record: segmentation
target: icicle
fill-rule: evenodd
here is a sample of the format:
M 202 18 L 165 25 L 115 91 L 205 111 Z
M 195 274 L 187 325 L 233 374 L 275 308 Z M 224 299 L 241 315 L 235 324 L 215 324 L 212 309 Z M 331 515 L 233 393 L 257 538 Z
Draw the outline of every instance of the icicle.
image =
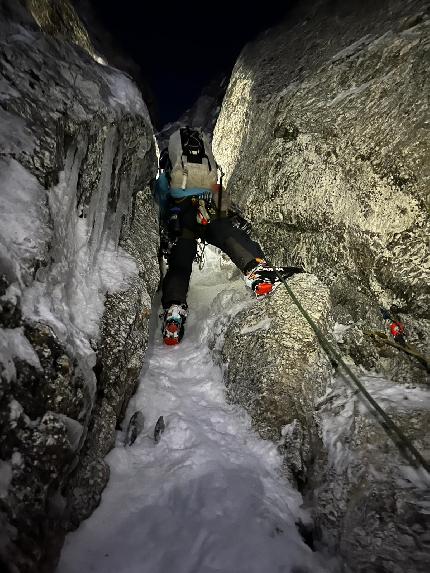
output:
M 92 195 L 89 209 L 88 222 L 90 231 L 91 251 L 91 259 L 94 261 L 100 249 L 106 214 L 109 194 L 111 188 L 112 170 L 117 133 L 117 126 L 111 126 L 107 128 L 101 172 L 97 192 Z

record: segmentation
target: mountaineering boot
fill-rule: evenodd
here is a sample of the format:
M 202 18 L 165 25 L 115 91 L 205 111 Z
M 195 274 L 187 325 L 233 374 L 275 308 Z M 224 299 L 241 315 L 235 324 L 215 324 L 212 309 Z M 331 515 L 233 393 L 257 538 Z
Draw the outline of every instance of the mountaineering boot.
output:
M 282 283 L 276 271 L 285 279 L 289 278 L 295 274 L 304 272 L 304 269 L 300 267 L 272 267 L 262 259 L 256 259 L 257 265 L 247 272 L 245 276 L 245 282 L 255 293 L 257 300 L 259 300 L 274 292 L 275 289 L 282 284 Z
M 163 340 L 166 345 L 176 345 L 180 343 L 184 333 L 184 325 L 188 313 L 186 304 L 172 304 L 162 312 L 163 321 L 162 330 Z

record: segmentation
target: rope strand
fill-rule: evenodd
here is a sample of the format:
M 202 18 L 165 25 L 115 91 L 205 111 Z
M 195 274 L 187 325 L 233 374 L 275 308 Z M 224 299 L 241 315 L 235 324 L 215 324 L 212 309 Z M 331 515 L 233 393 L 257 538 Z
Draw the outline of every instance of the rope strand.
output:
M 323 333 L 304 308 L 286 281 L 272 264 L 266 258 L 266 262 L 275 270 L 277 276 L 286 288 L 289 295 L 311 327 L 322 347 L 330 359 L 335 359 L 337 363 L 341 366 L 382 419 L 383 423 L 379 418 L 381 425 L 406 459 L 414 466 L 421 465 L 426 471 L 430 473 L 430 465 L 398 426 L 394 422 L 370 394 L 351 369 L 344 361 L 340 354 L 334 349 Z M 345 375 L 341 373 L 344 378 L 347 379 Z

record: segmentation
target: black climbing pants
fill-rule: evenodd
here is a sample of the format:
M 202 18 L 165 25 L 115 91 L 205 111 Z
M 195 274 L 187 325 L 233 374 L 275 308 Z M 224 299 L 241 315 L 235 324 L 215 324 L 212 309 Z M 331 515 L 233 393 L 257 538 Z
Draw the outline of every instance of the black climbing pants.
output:
M 168 260 L 168 270 L 163 280 L 162 287 L 162 304 L 164 309 L 173 304 L 181 304 L 186 302 L 193 261 L 197 251 L 197 238 L 203 239 L 208 243 L 220 249 L 227 254 L 236 266 L 243 272 L 255 258 L 265 258 L 260 245 L 252 240 L 244 231 L 234 226 L 231 219 L 227 217 L 212 220 L 208 225 L 201 225 L 196 221 L 197 207 L 189 202 L 181 206 L 180 219 L 182 231 L 173 248 Z

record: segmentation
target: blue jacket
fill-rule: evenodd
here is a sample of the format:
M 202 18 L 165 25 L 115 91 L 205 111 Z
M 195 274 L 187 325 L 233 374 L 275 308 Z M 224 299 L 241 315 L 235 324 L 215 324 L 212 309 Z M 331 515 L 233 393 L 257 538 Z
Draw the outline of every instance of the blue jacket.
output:
M 170 187 L 168 178 L 163 171 L 159 176 L 155 183 L 155 190 L 154 195 L 156 200 L 160 207 L 160 213 L 164 214 L 168 201 L 169 197 L 176 199 L 193 196 L 204 196 L 212 193 L 208 189 L 196 188 L 183 189 L 181 188 L 172 188 Z

